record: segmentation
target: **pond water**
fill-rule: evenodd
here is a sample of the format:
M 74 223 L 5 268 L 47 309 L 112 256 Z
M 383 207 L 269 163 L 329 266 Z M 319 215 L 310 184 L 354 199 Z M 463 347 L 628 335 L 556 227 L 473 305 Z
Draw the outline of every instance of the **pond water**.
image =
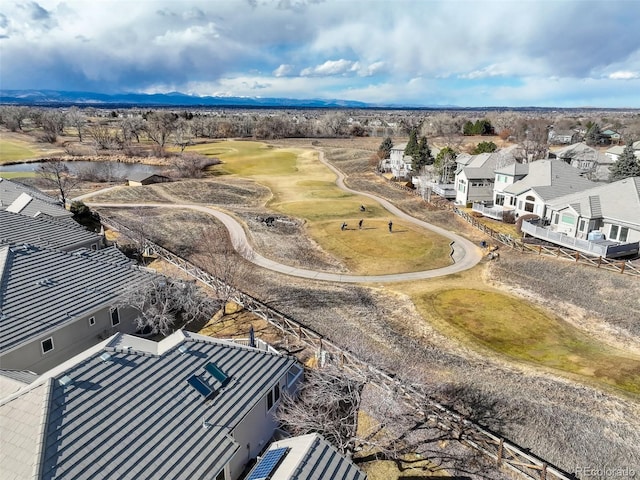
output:
M 90 174 L 108 180 L 116 180 L 125 179 L 130 175 L 136 173 L 162 173 L 163 168 L 161 167 L 136 163 L 127 163 L 100 161 L 91 162 L 87 161 L 76 161 L 72 162 L 64 162 L 71 173 L 78 174 Z M 44 162 L 33 162 L 8 165 L 0 165 L 0 172 L 28 172 L 37 171 Z

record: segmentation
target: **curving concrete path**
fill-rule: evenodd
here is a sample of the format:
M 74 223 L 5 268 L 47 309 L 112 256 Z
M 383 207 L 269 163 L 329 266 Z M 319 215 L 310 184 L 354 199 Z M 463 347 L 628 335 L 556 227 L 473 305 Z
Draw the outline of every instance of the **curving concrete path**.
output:
M 454 263 L 446 267 L 425 271 L 371 276 L 342 274 L 323 272 L 288 266 L 264 257 L 252 249 L 242 225 L 230 215 L 222 211 L 206 206 L 190 204 L 142 203 L 132 204 L 84 202 L 91 207 L 116 208 L 129 208 L 152 207 L 186 209 L 191 209 L 215 216 L 227 228 L 234 249 L 245 258 L 256 265 L 270 270 L 288 275 L 309 279 L 335 282 L 352 283 L 381 283 L 398 282 L 434 278 L 460 272 L 471 268 L 481 261 L 482 255 L 481 250 L 472 242 L 452 232 L 412 217 L 399 209 L 388 201 L 372 194 L 356 191 L 349 188 L 344 184 L 344 174 L 325 160 L 323 152 L 318 152 L 320 161 L 333 171 L 337 176 L 336 185 L 347 192 L 371 198 L 379 203 L 394 216 L 432 231 L 451 240 L 453 252 L 452 256 Z M 104 190 L 81 196 L 84 201 Z

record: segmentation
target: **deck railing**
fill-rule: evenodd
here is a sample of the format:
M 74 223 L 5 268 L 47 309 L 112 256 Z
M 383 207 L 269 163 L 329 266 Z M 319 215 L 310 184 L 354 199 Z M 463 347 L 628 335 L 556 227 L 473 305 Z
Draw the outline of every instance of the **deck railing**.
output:
M 504 206 L 498 205 L 488 206 L 484 204 L 475 201 L 472 205 L 472 210 L 476 212 L 481 213 L 485 216 L 498 220 L 503 221 L 505 212 L 513 211 L 513 208 L 505 208 Z
M 537 238 L 545 240 L 558 245 L 564 246 L 592 255 L 611 258 L 638 253 L 639 243 L 609 244 L 600 243 L 576 238 L 568 235 L 537 226 L 530 222 L 523 221 L 521 227 L 523 232 Z

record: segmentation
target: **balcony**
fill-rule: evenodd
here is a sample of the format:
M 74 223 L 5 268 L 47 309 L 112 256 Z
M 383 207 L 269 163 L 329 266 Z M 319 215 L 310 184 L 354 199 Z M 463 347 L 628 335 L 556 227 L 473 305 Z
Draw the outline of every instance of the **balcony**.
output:
M 555 232 L 545 228 L 540 227 L 531 222 L 522 221 L 522 231 L 529 235 L 563 247 L 566 247 L 586 254 L 608 258 L 617 258 L 637 254 L 639 251 L 640 242 L 630 243 L 621 243 L 608 240 L 591 241 L 575 238 L 562 233 Z
M 505 207 L 501 205 L 487 205 L 483 203 L 477 202 L 472 203 L 472 211 L 480 213 L 485 216 L 496 220 L 503 221 L 505 212 L 513 212 L 515 207 Z

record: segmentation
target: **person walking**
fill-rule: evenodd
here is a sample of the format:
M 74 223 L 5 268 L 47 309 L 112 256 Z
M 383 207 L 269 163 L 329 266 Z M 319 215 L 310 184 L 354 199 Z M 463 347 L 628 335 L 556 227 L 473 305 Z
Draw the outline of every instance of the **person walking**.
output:
M 345 223 L 344 221 L 343 224 L 341 226 L 341 230 L 344 231 L 346 229 L 347 225 L 346 221 Z
M 359 229 L 362 229 L 363 221 L 363 219 L 360 219 L 358 223 Z
M 388 224 L 388 227 L 390 234 L 392 231 L 393 224 L 391 220 L 390 220 Z

